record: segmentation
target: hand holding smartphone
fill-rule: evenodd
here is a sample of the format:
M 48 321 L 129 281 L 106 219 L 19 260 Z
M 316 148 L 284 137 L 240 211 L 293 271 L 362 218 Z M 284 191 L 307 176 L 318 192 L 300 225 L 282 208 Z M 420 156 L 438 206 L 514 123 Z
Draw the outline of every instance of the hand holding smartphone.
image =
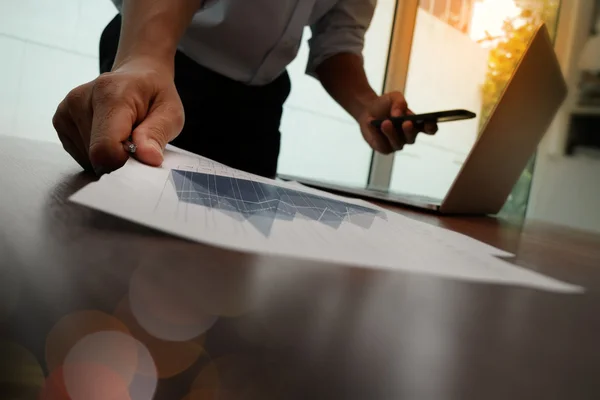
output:
M 409 115 L 387 118 L 391 121 L 394 127 L 398 131 L 402 131 L 402 124 L 406 121 L 411 121 L 420 131 L 426 123 L 436 123 L 456 121 L 475 118 L 476 114 L 470 111 L 459 109 L 451 110 L 421 114 Z M 370 124 L 379 130 L 384 120 L 374 120 Z

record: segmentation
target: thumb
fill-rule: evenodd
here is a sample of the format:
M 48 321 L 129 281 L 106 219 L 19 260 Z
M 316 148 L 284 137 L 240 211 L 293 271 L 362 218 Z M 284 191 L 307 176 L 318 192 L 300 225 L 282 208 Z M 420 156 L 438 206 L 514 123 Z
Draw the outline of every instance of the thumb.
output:
M 175 138 L 183 130 L 184 118 L 183 108 L 180 101 L 174 102 L 170 102 L 154 103 L 145 119 L 135 128 L 132 134 L 132 139 L 137 148 L 135 153 L 138 160 L 149 165 L 156 166 L 160 166 L 163 161 L 163 152 L 167 144 Z
M 391 101 L 390 110 L 390 115 L 393 117 L 399 117 L 408 113 L 408 106 L 405 97 L 399 92 L 390 93 L 390 103 Z

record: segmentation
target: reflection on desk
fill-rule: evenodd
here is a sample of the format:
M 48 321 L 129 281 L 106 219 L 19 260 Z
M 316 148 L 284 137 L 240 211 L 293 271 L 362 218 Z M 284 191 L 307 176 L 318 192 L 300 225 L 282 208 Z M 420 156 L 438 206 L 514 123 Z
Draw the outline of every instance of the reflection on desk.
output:
M 528 399 L 599 398 L 597 372 L 600 368 L 598 304 L 600 299 L 600 237 L 538 224 L 506 225 L 494 219 L 437 217 L 398 208 L 402 214 L 457 231 L 516 254 L 516 264 L 588 288 L 583 295 L 563 295 L 516 287 L 473 283 L 401 272 L 354 268 L 231 252 L 178 239 L 66 202 L 69 195 L 90 181 L 58 146 L 0 137 L 0 383 L 0 397 L 27 399 L 282 399 Z

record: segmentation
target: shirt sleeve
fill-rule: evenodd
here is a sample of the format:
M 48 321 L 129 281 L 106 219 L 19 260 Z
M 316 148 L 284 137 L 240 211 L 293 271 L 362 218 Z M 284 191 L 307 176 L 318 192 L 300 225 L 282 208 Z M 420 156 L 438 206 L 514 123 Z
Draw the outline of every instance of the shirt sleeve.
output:
M 336 54 L 343 53 L 350 53 L 362 56 L 365 34 L 372 20 L 377 0 L 339 0 L 333 8 L 311 26 L 312 36 L 309 40 L 310 50 L 306 73 L 311 76 L 316 77 L 315 69 L 326 59 Z

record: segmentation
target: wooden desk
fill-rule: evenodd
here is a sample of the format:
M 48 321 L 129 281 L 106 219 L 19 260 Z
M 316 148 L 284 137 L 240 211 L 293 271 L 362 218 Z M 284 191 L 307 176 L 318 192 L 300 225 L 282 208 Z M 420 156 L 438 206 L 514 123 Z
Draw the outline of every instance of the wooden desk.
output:
M 146 400 L 141 389 L 151 390 L 152 377 L 140 370 L 142 356 L 127 359 L 127 344 L 111 342 L 101 331 L 128 332 L 153 355 L 160 377 L 155 399 L 212 399 L 218 386 L 221 398 L 234 399 L 580 399 L 600 399 L 600 237 L 542 225 L 509 226 L 487 218 L 445 218 L 399 210 L 430 223 L 445 226 L 518 254 L 515 263 L 588 288 L 584 295 L 563 295 L 515 287 L 472 283 L 407 273 L 350 268 L 235 253 L 177 239 L 67 202 L 67 197 L 90 181 L 58 145 L 0 137 L 0 352 L 0 372 L 17 368 L 11 379 L 0 376 L 0 390 L 35 394 L 49 368 L 59 371 L 68 349 L 92 336 L 93 351 L 68 355 L 104 379 L 95 394 L 131 383 L 138 394 L 135 400 Z M 118 365 L 116 378 L 92 363 L 101 356 Z M 47 381 L 46 394 L 58 390 L 54 373 Z M 132 316 L 134 312 L 153 335 L 141 329 Z

